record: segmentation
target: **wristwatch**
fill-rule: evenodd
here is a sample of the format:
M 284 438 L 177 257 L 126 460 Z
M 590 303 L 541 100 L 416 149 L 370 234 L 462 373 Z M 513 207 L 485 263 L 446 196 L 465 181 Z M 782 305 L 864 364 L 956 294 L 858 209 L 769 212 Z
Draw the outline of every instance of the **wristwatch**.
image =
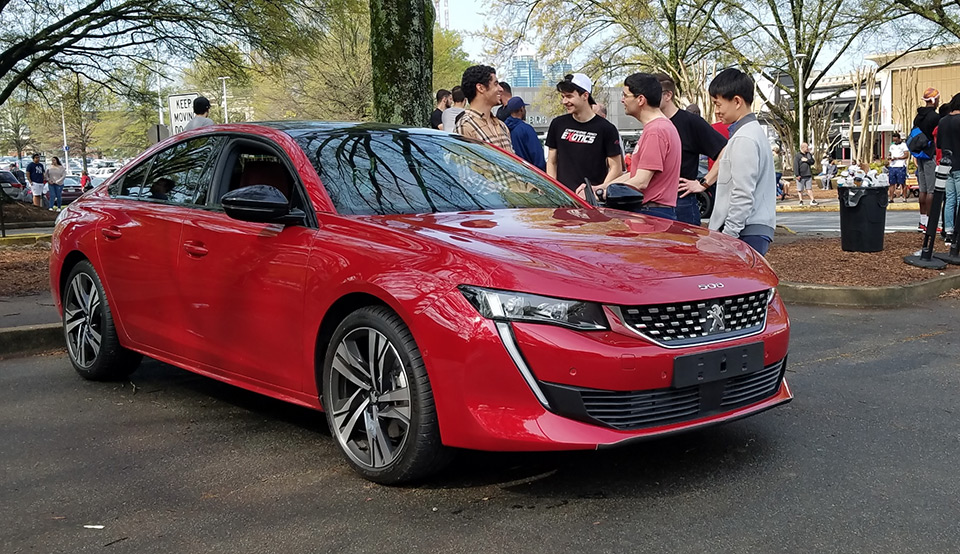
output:
M 702 187 L 708 188 L 711 186 L 706 182 L 705 178 L 701 177 L 702 178 L 698 178 L 698 180 Z

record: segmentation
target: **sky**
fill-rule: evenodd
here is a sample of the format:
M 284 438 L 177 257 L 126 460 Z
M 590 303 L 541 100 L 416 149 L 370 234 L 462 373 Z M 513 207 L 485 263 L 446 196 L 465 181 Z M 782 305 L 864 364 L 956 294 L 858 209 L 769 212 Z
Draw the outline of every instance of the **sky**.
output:
M 485 10 L 482 0 L 446 0 L 449 4 L 449 16 L 450 28 L 460 32 L 463 39 L 463 49 L 472 61 L 483 62 L 483 41 L 478 38 L 467 36 L 471 32 L 481 32 L 486 19 L 481 14 Z M 439 21 L 443 22 L 443 10 L 441 4 L 441 9 L 437 16 Z

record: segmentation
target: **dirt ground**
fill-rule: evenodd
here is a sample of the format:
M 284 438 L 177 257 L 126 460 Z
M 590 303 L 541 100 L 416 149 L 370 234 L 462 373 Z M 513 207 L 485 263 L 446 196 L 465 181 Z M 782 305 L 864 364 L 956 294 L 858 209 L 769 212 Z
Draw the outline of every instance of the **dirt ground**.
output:
M 20 202 L 9 202 L 3 204 L 3 217 L 5 223 L 34 222 L 52 221 L 56 219 L 57 213 Z
M 910 283 L 936 277 L 942 274 L 952 274 L 960 272 L 960 266 L 949 266 L 942 272 L 910 266 L 903 262 L 903 257 L 919 250 L 923 242 L 923 234 L 915 232 L 901 232 L 884 235 L 884 251 L 874 253 L 844 252 L 841 248 L 841 238 L 821 238 L 799 239 L 786 244 L 773 243 L 767 255 L 767 259 L 782 281 L 790 282 L 850 286 L 880 286 Z M 944 244 L 938 240 L 935 252 L 946 252 Z
M 920 233 L 904 232 L 885 235 L 884 251 L 876 253 L 858 253 L 841 251 L 840 238 L 801 238 L 788 243 L 774 242 L 766 258 L 783 281 L 802 283 L 856 286 L 879 286 L 908 283 L 960 272 L 960 266 L 950 266 L 942 272 L 917 268 L 903 263 L 903 257 L 921 248 L 923 237 Z M 28 246 L 0 247 L 0 296 L 20 296 L 49 291 L 48 273 L 49 242 Z M 945 251 L 942 242 L 938 242 L 936 251 Z
M 21 296 L 50 291 L 49 270 L 50 243 L 39 243 L 31 246 L 20 246 L 0 247 L 0 296 Z

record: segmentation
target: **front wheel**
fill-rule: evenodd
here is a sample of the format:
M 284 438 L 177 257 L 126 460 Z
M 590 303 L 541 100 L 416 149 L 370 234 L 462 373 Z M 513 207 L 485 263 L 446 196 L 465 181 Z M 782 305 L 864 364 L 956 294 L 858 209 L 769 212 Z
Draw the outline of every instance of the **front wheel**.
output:
M 111 311 L 98 275 L 89 261 L 82 261 L 75 266 L 70 273 L 61 297 L 63 304 L 63 327 L 69 358 L 76 371 L 85 379 L 105 381 L 125 378 L 136 369 L 142 359 L 142 355 L 122 347 L 119 342 Z
M 407 327 L 395 313 L 384 307 L 364 307 L 347 316 L 334 333 L 324 361 L 322 401 L 331 433 L 351 466 L 364 477 L 378 483 L 393 485 L 417 480 L 437 471 L 447 462 L 450 453 L 441 444 L 438 422 L 430 383 L 418 348 Z

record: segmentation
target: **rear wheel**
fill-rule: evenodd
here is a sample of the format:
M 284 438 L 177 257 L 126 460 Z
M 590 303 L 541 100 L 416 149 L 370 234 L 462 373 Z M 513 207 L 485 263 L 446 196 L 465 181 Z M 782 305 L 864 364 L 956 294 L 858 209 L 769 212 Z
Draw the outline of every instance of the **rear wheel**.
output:
M 360 474 L 373 481 L 384 484 L 398 484 L 416 480 L 439 470 L 448 460 L 449 452 L 442 446 L 431 387 L 419 350 L 407 327 L 397 315 L 385 307 L 365 307 L 348 315 L 334 333 L 324 362 L 323 375 L 323 404 L 331 432 L 349 463 Z
M 142 359 L 142 355 L 122 347 L 119 343 L 110 308 L 97 273 L 89 262 L 83 260 L 72 269 L 62 294 L 63 308 L 63 326 L 69 357 L 75 369 L 82 377 L 92 380 L 115 380 L 125 378 L 136 369 Z

